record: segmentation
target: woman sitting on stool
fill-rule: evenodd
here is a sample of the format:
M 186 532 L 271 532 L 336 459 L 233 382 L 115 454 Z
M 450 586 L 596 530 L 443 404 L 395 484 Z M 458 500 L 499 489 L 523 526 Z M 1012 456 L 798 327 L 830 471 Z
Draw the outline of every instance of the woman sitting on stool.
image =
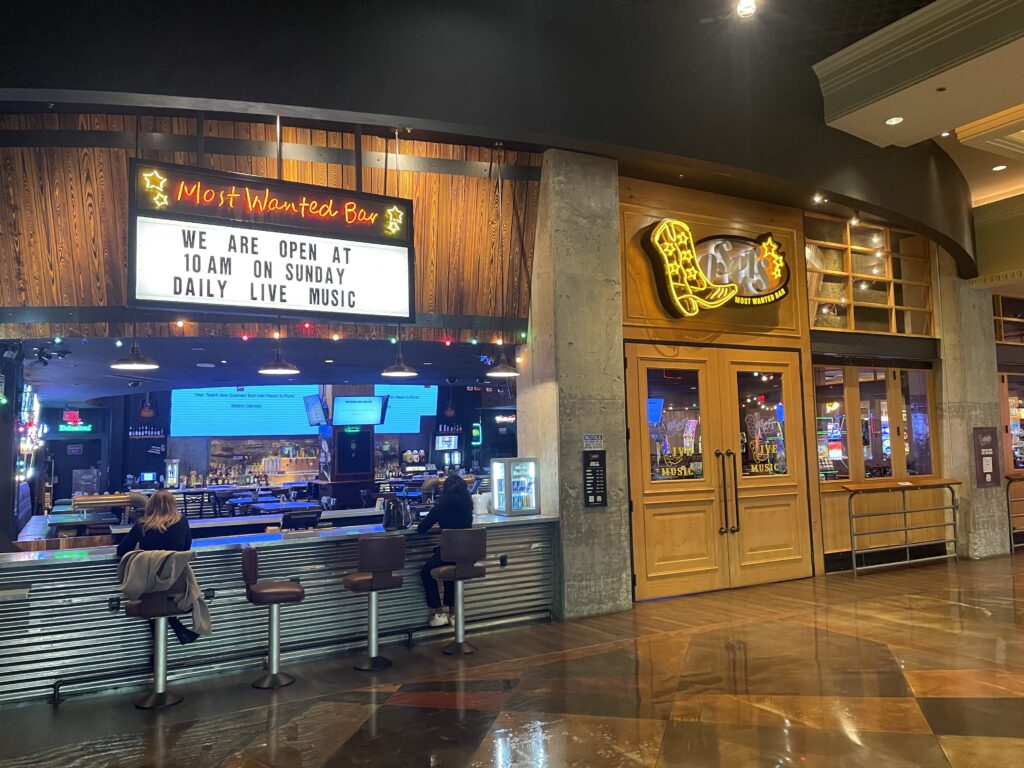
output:
M 418 525 L 418 533 L 426 533 L 436 524 L 442 529 L 464 529 L 472 527 L 473 511 L 473 503 L 465 481 L 457 475 L 451 475 L 446 478 L 440 498 L 428 514 Z M 435 547 L 432 556 L 422 567 L 421 574 L 428 606 L 434 611 L 428 622 L 431 627 L 444 626 L 450 622 L 454 625 L 454 617 L 452 613 L 454 601 L 454 587 L 452 582 L 444 582 L 444 604 L 449 610 L 448 616 L 443 612 L 437 582 L 430 573 L 433 569 L 450 563 L 441 559 L 439 547 Z
M 117 556 L 119 560 L 126 554 L 134 549 L 149 550 L 186 551 L 191 550 L 192 538 L 188 520 L 178 512 L 176 499 L 173 494 L 165 490 L 159 490 L 146 501 L 145 512 L 141 520 L 135 523 L 130 531 L 117 546 Z M 181 645 L 192 642 L 200 636 L 189 629 L 176 617 L 172 616 L 168 621 Z

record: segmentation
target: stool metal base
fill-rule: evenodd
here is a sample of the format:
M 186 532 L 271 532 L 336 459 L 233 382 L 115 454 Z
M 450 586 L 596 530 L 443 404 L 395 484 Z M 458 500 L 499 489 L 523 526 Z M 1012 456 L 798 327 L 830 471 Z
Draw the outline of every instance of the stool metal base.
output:
M 135 707 L 139 709 L 154 710 L 163 709 L 177 704 L 183 701 L 183 697 L 170 691 L 165 691 L 158 693 L 154 692 L 149 694 L 136 702 Z
M 386 657 L 380 656 L 371 657 L 367 656 L 353 664 L 354 669 L 362 671 L 381 671 L 392 667 L 392 661 Z
M 268 672 L 252 683 L 252 687 L 259 689 L 275 689 L 284 687 L 290 685 L 295 682 L 295 678 L 287 674 L 281 672 L 273 673 Z
M 442 649 L 443 653 L 449 655 L 466 655 L 474 653 L 477 649 L 475 646 L 467 641 L 456 641 L 449 644 Z

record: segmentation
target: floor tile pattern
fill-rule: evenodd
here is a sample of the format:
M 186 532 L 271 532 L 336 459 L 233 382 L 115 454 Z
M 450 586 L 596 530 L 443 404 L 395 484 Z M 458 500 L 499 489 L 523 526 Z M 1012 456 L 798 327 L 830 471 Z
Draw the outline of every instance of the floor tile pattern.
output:
M 186 702 L 161 713 L 138 712 L 131 705 L 136 693 L 70 699 L 57 708 L 39 704 L 1 709 L 0 768 L 120 768 L 180 766 L 184 768 L 327 768 L 337 766 L 396 766 L 536 768 L 814 766 L 942 766 L 954 768 L 1024 766 L 1024 557 L 917 567 L 854 578 L 841 575 L 635 605 L 629 612 L 565 623 L 537 625 L 473 635 L 480 652 L 457 660 L 440 654 L 441 642 L 383 649 L 396 662 L 392 669 L 369 675 L 351 670 L 352 655 L 285 665 L 299 681 L 277 692 L 255 691 L 248 685 L 257 673 L 172 685 Z

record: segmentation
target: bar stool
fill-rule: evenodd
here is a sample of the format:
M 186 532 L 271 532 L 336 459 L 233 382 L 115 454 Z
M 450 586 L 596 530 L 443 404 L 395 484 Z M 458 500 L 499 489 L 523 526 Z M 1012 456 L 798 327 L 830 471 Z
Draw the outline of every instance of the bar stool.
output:
M 185 492 L 181 495 L 186 518 L 191 518 L 195 517 L 202 518 L 205 506 L 206 496 L 206 492 Z
M 167 690 L 167 639 L 168 617 L 189 613 L 177 606 L 176 600 L 181 594 L 181 590 L 173 590 L 145 593 L 137 600 L 125 602 L 125 614 L 131 617 L 152 619 L 153 665 L 153 687 L 151 693 L 136 702 L 135 707 L 141 709 L 161 709 L 172 706 L 182 701 L 182 696 Z
M 382 535 L 378 536 L 361 537 L 358 541 L 358 571 L 342 578 L 343 587 L 351 592 L 368 592 L 368 656 L 353 665 L 355 669 L 365 671 L 379 671 L 392 666 L 392 661 L 378 654 L 378 592 L 400 588 L 403 582 L 402 574 L 398 571 L 405 565 L 405 537 L 400 535 Z
M 440 566 L 431 570 L 431 576 L 436 580 L 454 582 L 454 609 L 456 613 L 455 641 L 444 647 L 443 652 L 449 655 L 463 655 L 475 652 L 476 647 L 465 640 L 464 593 L 464 581 L 477 578 L 483 578 L 486 574 L 486 568 L 477 562 L 486 558 L 487 548 L 487 532 L 485 528 L 471 528 L 467 529 L 443 529 L 440 550 L 440 558 L 453 564 Z
M 252 605 L 269 605 L 268 672 L 252 683 L 254 688 L 263 689 L 274 689 L 290 685 L 295 678 L 280 671 L 280 608 L 282 604 L 300 603 L 304 600 L 305 590 L 300 584 L 290 581 L 259 581 L 258 554 L 256 549 L 247 546 L 242 549 L 243 576 L 246 584 L 246 598 Z

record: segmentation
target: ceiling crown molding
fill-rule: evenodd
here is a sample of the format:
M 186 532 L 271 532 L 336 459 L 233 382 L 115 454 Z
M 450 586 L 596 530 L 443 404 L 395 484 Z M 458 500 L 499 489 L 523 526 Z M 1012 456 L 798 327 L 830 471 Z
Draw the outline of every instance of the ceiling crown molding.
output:
M 861 108 L 1024 37 L 1024 4 L 1019 0 L 935 0 L 937 1 L 855 43 L 814 65 L 824 99 L 826 122 L 830 123 Z

